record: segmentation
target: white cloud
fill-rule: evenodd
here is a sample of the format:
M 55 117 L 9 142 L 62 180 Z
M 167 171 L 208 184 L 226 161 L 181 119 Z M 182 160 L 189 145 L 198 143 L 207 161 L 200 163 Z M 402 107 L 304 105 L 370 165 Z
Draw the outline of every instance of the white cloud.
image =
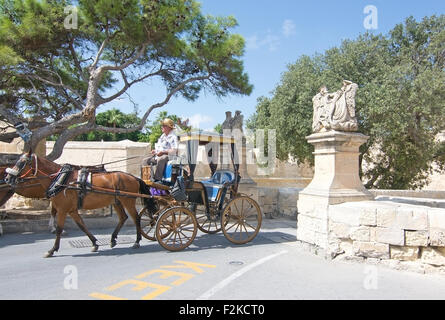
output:
M 249 37 L 246 38 L 246 47 L 248 50 L 252 50 L 259 49 L 263 47 L 267 47 L 269 51 L 276 51 L 280 43 L 280 41 L 279 37 L 273 34 L 271 30 L 268 30 L 267 34 L 262 37 L 261 38 L 256 35 Z
M 189 125 L 190 125 L 194 128 L 200 129 L 203 123 L 204 124 L 209 123 L 213 121 L 213 117 L 212 119 L 210 116 L 199 114 L 195 114 L 190 117 L 182 117 L 184 118 L 188 118 L 189 120 Z
M 287 38 L 295 34 L 296 32 L 296 27 L 295 23 L 291 20 L 290 19 L 286 19 L 283 23 L 282 27 L 282 31 L 283 35 Z

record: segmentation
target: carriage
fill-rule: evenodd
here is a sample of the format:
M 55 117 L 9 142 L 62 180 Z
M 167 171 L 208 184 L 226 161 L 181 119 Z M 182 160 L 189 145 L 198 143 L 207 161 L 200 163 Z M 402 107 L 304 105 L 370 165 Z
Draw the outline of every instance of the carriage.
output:
M 198 230 L 208 234 L 212 234 L 222 231 L 225 237 L 234 244 L 246 244 L 255 238 L 261 228 L 262 216 L 261 210 L 256 201 L 247 195 L 240 193 L 238 189 L 240 180 L 238 155 L 234 138 L 212 133 L 198 132 L 184 133 L 179 138 L 180 146 L 185 146 L 185 155 L 181 155 L 167 164 L 162 182 L 153 182 L 150 178 L 151 167 L 142 167 L 142 179 L 151 189 L 151 193 L 155 199 L 156 206 L 155 210 L 145 207 L 140 210 L 139 215 L 141 222 L 142 235 L 149 240 L 157 240 L 161 246 L 170 251 L 178 251 L 186 248 L 193 242 Z M 198 152 L 198 146 L 205 146 L 210 170 L 210 180 L 196 181 L 194 177 Z M 225 146 L 229 154 L 231 169 L 225 168 L 218 168 L 222 155 L 223 146 Z
M 118 234 L 129 214 L 136 224 L 137 237 L 133 247 L 138 249 L 142 236 L 150 240 L 158 241 L 161 246 L 170 251 L 177 251 L 187 248 L 196 237 L 198 230 L 210 234 L 222 231 L 228 240 L 236 244 L 244 244 L 254 239 L 261 228 L 262 216 L 260 208 L 252 198 L 238 191 L 240 181 L 238 155 L 236 151 L 234 138 L 210 133 L 196 132 L 183 134 L 179 137 L 181 146 L 185 146 L 185 155 L 167 164 L 162 181 L 152 181 L 149 176 L 150 168 L 143 168 L 142 180 L 124 172 L 106 172 L 103 164 L 98 166 L 83 167 L 67 164 L 62 166 L 33 154 L 31 150 L 21 156 L 14 166 L 6 169 L 6 175 L 0 184 L 6 195 L 1 202 L 6 202 L 14 192 L 26 197 L 51 199 L 52 215 L 57 217 L 56 238 L 54 246 L 44 256 L 49 257 L 59 250 L 60 240 L 66 217 L 68 213 L 91 240 L 94 252 L 98 250 L 98 240 L 89 232 L 77 210 L 82 209 L 91 210 L 113 205 L 120 219 L 111 237 L 111 247 L 115 247 Z M 211 174 L 211 179 L 196 182 L 194 176 L 199 145 L 206 146 Z M 218 167 L 218 157 L 220 146 L 227 146 L 232 169 Z M 140 210 L 136 209 L 136 199 L 141 199 L 143 204 Z

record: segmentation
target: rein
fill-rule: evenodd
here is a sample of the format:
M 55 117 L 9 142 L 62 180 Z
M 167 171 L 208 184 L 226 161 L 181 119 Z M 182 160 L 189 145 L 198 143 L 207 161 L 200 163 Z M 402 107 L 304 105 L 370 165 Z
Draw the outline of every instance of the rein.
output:
M 34 172 L 33 177 L 42 179 L 43 178 L 51 178 L 52 176 L 56 176 L 60 171 L 60 169 L 57 173 L 51 174 L 50 174 L 39 169 L 38 163 L 38 159 L 36 154 L 31 155 L 33 156 L 35 164 L 35 168 L 33 168 L 32 164 L 32 160 L 31 162 L 30 169 L 25 173 L 23 174 L 18 178 L 22 179 L 26 178 L 30 179 L 32 178 L 28 178 L 27 175 L 34 170 Z M 37 177 L 37 175 L 39 172 L 45 176 L 46 177 Z

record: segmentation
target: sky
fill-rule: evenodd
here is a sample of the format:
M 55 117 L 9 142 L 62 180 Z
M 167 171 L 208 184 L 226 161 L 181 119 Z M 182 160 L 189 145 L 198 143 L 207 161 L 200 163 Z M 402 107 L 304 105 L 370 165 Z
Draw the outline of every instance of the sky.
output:
M 202 13 L 214 16 L 234 16 L 238 22 L 238 26 L 230 31 L 243 36 L 246 41 L 245 53 L 243 58 L 245 70 L 254 89 L 250 96 L 242 96 L 234 95 L 221 98 L 202 92 L 200 98 L 192 102 L 179 97 L 173 99 L 166 105 L 149 116 L 149 121 L 154 120 L 161 110 L 189 120 L 193 127 L 208 130 L 225 120 L 225 112 L 240 110 L 246 120 L 255 112 L 258 98 L 262 96 L 271 97 L 275 88 L 279 83 L 282 74 L 287 71 L 287 66 L 295 62 L 303 55 L 313 55 L 339 45 L 346 39 L 354 39 L 367 31 L 377 34 L 387 34 L 396 24 L 403 23 L 407 17 L 412 16 L 418 21 L 427 16 L 445 14 L 445 0 L 325 0 L 311 1 L 289 0 L 200 0 Z M 154 82 L 146 82 L 136 86 L 129 91 L 132 101 L 137 104 L 141 115 L 150 105 L 164 100 L 166 89 Z M 127 114 L 134 110 L 134 106 L 127 97 L 122 98 L 101 108 L 99 112 L 116 107 Z

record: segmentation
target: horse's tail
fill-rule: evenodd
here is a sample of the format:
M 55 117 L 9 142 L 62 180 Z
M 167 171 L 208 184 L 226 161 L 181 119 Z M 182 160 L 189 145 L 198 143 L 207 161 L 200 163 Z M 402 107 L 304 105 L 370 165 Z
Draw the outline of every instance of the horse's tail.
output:
M 141 194 L 150 195 L 151 195 L 150 187 L 141 179 L 137 178 L 137 179 L 139 183 L 139 191 Z M 154 198 L 143 198 L 144 204 L 149 210 L 153 209 L 153 211 L 156 207 L 156 204 Z

